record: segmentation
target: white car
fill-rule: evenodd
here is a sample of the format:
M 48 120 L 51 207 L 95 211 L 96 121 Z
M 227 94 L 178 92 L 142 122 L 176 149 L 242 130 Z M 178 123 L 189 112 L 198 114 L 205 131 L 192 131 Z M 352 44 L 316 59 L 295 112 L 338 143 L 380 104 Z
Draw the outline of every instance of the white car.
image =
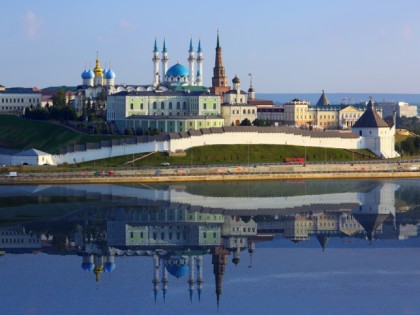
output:
M 170 166 L 170 163 L 168 162 L 165 162 L 161 163 L 161 166 Z

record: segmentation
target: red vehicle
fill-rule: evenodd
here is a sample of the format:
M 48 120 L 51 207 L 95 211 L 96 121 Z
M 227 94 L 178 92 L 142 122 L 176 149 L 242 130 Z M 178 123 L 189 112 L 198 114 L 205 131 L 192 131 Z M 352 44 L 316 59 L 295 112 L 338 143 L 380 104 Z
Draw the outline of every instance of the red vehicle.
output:
M 301 165 L 305 164 L 305 159 L 303 158 L 298 158 L 292 157 L 294 158 L 285 158 L 283 159 L 283 163 L 293 165 Z

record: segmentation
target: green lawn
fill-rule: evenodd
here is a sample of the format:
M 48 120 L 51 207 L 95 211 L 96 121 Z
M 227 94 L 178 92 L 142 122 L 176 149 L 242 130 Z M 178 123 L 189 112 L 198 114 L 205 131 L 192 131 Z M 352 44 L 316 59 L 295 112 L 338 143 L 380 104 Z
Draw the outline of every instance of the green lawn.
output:
M 40 121 L 25 120 L 15 116 L 9 115 L 0 115 L 0 147 L 12 149 L 23 150 L 34 148 L 50 153 L 58 153 L 60 147 L 66 146 L 68 144 L 93 142 L 97 142 L 101 140 L 113 138 L 119 138 L 123 136 L 87 135 L 73 131 L 65 127 Z
M 158 165 L 163 162 L 168 162 L 172 165 L 200 165 L 224 163 L 230 163 L 234 164 L 241 163 L 258 163 L 281 162 L 287 157 L 305 157 L 305 148 L 297 146 L 265 145 L 207 145 L 209 146 L 197 147 L 186 151 L 186 156 L 182 157 L 170 157 L 165 153 L 158 152 L 143 159 L 135 160 L 134 167 Z M 357 160 L 373 158 L 373 154 L 366 150 L 354 150 L 359 153 L 354 153 L 341 149 L 306 147 L 306 159 L 308 162 L 315 161 L 348 161 L 353 159 Z M 120 167 L 131 161 L 147 154 L 136 154 L 88 162 L 79 165 L 83 167 Z

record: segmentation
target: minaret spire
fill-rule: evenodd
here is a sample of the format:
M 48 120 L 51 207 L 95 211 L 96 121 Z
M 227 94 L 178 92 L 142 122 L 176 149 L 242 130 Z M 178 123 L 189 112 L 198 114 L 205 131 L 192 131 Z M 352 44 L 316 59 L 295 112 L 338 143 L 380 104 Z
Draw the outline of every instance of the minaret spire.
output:
M 153 67 L 153 84 L 156 88 L 160 82 L 159 77 L 159 60 L 160 60 L 158 48 L 157 43 L 156 37 L 155 39 L 153 53 L 153 59 L 152 57 Z
M 154 274 L 152 282 L 153 284 L 154 299 L 156 303 L 158 291 L 160 281 L 159 278 L 159 264 L 160 266 L 159 256 L 156 254 L 154 254 L 153 258 L 153 262 Z
M 190 39 L 189 52 L 189 56 L 188 60 L 189 64 L 189 85 L 192 86 L 195 84 L 195 71 L 194 66 L 195 58 L 194 51 L 192 43 L 192 38 Z
M 204 62 L 203 55 L 201 45 L 201 41 L 200 39 L 198 43 L 197 56 L 197 68 L 198 68 L 197 72 L 196 85 L 198 86 L 202 86 L 203 70 L 203 60 Z
M 165 37 L 163 42 L 162 57 L 161 61 L 162 65 L 162 72 L 161 76 L 162 80 L 164 79 L 168 70 L 168 60 L 169 62 L 168 54 L 166 46 L 166 40 Z
M 189 266 L 189 278 L 188 282 L 189 286 L 189 293 L 190 301 L 192 304 L 192 300 L 193 294 L 195 281 L 194 276 L 194 261 L 195 257 L 193 256 L 190 257 Z

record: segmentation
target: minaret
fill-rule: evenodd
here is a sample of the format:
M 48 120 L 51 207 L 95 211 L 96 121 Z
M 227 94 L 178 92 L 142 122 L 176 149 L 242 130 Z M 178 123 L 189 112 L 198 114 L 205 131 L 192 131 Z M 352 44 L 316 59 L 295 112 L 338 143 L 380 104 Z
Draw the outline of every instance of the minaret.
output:
M 168 287 L 169 280 L 168 279 L 168 273 L 166 267 L 166 263 L 163 263 L 162 266 L 162 288 L 164 303 L 166 300 L 166 295 Z
M 189 48 L 189 56 L 188 60 L 189 64 L 189 85 L 192 86 L 195 84 L 195 69 L 194 71 L 195 59 L 194 52 L 192 43 L 192 39 L 191 37 Z
M 152 282 L 154 286 L 153 285 L 154 299 L 156 303 L 159 287 L 160 282 L 159 277 L 159 267 L 160 263 L 159 261 L 159 257 L 156 253 L 155 255 L 154 253 L 153 260 L 154 276 Z
M 189 293 L 190 301 L 192 304 L 192 300 L 193 294 L 195 281 L 194 276 L 194 256 L 192 256 L 190 257 L 189 266 L 189 278 L 188 282 L 189 286 Z
M 157 45 L 156 37 L 155 39 L 153 54 L 153 59 L 152 57 L 153 65 L 153 84 L 156 88 L 160 82 L 159 77 L 159 59 L 160 61 L 159 53 Z
M 168 69 L 168 60 L 169 62 L 168 54 L 166 46 L 166 39 L 164 39 L 162 53 L 162 61 L 161 59 L 162 65 L 162 71 L 161 78 L 164 79 L 166 75 L 166 73 Z
M 201 293 L 203 285 L 203 267 L 202 265 L 203 261 L 202 256 L 197 256 L 196 259 L 198 273 L 197 286 L 197 290 L 199 302 L 201 299 Z
M 253 74 L 249 73 L 250 81 L 250 86 L 248 90 L 248 100 L 254 100 L 255 98 L 255 92 L 253 88 L 252 81 L 252 75 Z
M 202 86 L 203 67 L 203 63 L 204 59 L 203 60 L 203 55 L 201 47 L 201 41 L 200 39 L 198 43 L 197 58 L 197 70 L 198 68 L 197 74 L 196 85 L 198 86 Z
M 219 32 L 217 34 L 216 56 L 215 59 L 215 66 L 213 70 L 212 84 L 211 93 L 223 96 L 226 92 L 230 90 L 230 86 L 227 85 L 227 79 L 225 75 L 225 69 L 223 65 L 222 54 L 222 49 L 220 45 Z

